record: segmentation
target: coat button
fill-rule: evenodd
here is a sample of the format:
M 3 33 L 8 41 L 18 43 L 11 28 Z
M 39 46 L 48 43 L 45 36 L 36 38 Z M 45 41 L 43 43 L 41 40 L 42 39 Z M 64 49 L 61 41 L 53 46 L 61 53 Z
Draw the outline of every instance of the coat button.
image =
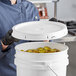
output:
M 38 18 L 36 15 L 35 17 L 36 21 Z

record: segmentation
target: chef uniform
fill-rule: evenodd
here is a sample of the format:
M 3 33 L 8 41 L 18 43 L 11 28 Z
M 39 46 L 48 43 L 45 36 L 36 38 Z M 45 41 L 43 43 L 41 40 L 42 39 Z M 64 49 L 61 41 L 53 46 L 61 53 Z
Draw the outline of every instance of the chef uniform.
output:
M 10 0 L 0 0 L 0 76 L 16 76 L 16 67 L 14 63 L 14 57 L 15 51 L 14 47 L 18 44 L 22 42 L 27 42 L 25 41 L 16 42 L 11 45 L 9 45 L 7 49 L 3 52 L 2 50 L 2 46 L 1 41 L 2 37 L 4 37 L 9 30 L 12 29 L 13 26 L 20 23 L 24 22 L 33 21 L 38 21 L 39 20 L 39 16 L 38 11 L 34 5 L 32 3 L 25 0 L 21 1 L 22 0 L 17 0 L 17 4 L 13 5 L 11 5 Z

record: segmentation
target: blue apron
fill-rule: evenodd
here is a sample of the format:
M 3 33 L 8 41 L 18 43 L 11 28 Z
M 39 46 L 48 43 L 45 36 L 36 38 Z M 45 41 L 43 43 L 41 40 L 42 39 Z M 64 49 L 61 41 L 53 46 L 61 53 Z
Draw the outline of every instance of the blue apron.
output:
M 8 46 L 10 47 L 6 49 L 6 52 L 2 52 L 1 38 L 4 36 L 5 36 L 5 35 L 8 31 L 9 30 L 15 25 L 23 22 L 34 21 L 38 21 L 39 19 L 39 15 L 37 10 L 33 4 L 25 0 L 26 1 L 23 0 L 21 3 L 21 0 L 18 0 L 17 3 L 18 4 L 12 5 L 10 4 L 10 0 L 9 1 L 7 0 L 0 0 L 0 76 L 16 76 L 16 66 L 14 64 L 14 57 L 15 51 L 14 47 L 18 44 L 23 42 L 27 42 L 25 41 L 21 41 L 17 43 L 15 43 L 10 46 Z

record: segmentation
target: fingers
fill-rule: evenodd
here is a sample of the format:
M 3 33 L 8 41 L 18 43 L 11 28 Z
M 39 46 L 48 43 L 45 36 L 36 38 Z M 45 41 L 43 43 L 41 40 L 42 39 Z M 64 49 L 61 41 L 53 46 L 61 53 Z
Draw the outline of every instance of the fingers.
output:
M 4 45 L 1 40 L 2 48 L 2 50 L 5 50 L 8 46 L 9 45 Z
M 53 21 L 57 22 L 58 20 L 57 19 L 53 17 L 54 18 L 52 18 L 48 21 Z
M 12 29 L 8 31 L 8 34 L 11 35 L 13 31 Z
M 44 42 L 49 42 L 49 40 L 44 40 Z
M 59 20 L 53 17 L 53 19 L 52 17 L 49 21 L 59 22 L 65 24 L 67 23 L 64 21 Z

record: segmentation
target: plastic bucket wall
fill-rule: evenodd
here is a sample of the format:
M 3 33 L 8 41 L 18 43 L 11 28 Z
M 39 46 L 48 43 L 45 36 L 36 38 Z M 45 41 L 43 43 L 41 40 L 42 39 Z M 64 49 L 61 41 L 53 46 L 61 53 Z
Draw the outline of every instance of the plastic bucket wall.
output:
M 17 71 L 18 73 L 17 73 L 17 76 L 20 76 L 23 75 L 23 76 L 56 76 L 57 75 L 57 76 L 66 76 L 66 68 L 68 64 L 68 60 L 66 60 L 62 62 L 61 61 L 56 61 L 56 63 L 53 63 L 53 62 L 46 62 L 45 64 L 44 62 L 41 62 L 37 64 L 36 63 L 33 64 L 33 63 L 30 62 L 30 66 L 28 61 L 28 64 L 26 63 L 27 61 L 24 62 L 24 61 L 20 61 L 21 60 L 15 59 L 15 63 L 17 65 Z M 50 69 L 51 68 L 57 74 L 55 75 Z M 63 63 L 65 63 L 63 64 Z M 50 67 L 50 68 L 49 68 Z
M 49 43 L 43 42 L 32 42 L 34 43 L 30 42 L 32 43 L 25 43 L 18 45 L 15 47 L 16 51 L 15 58 L 16 56 L 15 61 L 15 63 L 17 67 L 17 76 L 66 76 L 66 71 L 68 63 L 68 55 L 67 53 L 68 47 L 65 45 L 57 43 L 51 43 L 47 42 Z M 52 48 L 56 48 L 60 50 L 61 50 L 61 52 L 53 53 L 33 53 L 21 52 L 20 50 L 34 49 L 40 47 L 45 47 L 43 46 L 48 46 Z

